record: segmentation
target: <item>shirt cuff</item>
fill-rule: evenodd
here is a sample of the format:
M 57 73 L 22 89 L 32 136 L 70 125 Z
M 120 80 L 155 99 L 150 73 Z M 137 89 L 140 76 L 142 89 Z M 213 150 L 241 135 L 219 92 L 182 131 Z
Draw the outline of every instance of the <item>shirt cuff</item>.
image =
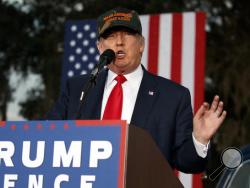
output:
M 192 132 L 192 134 L 193 142 L 197 153 L 200 157 L 205 158 L 207 156 L 208 150 L 210 143 L 210 141 L 205 145 L 196 140 L 193 134 Z

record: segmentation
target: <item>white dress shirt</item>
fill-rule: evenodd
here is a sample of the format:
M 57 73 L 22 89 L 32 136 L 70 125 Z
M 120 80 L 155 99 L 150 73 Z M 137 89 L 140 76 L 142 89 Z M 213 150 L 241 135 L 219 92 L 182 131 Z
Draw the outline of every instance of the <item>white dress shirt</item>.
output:
M 143 71 L 141 66 L 138 66 L 134 71 L 128 74 L 124 75 L 126 77 L 127 81 L 126 81 L 122 84 L 123 92 L 123 102 L 121 120 L 126 120 L 128 124 L 130 123 L 132 116 L 137 96 L 142 79 L 143 75 Z M 101 117 L 103 117 L 104 110 L 109 96 L 113 88 L 116 84 L 118 82 L 114 79 L 117 75 L 117 74 L 109 70 L 107 79 L 105 85 L 103 97 L 101 111 Z M 209 144 L 205 145 L 197 141 L 193 135 L 192 133 L 192 136 L 195 148 L 197 153 L 200 157 L 205 158 L 207 155 L 208 148 Z

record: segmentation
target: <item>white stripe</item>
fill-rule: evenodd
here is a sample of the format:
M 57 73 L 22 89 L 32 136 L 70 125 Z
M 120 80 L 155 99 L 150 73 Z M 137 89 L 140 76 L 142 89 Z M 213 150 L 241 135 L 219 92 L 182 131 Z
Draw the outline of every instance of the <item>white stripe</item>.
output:
M 188 88 L 190 92 L 192 101 L 192 105 L 194 105 L 194 75 L 195 69 L 194 71 L 195 65 L 195 57 L 194 59 L 195 53 L 195 13 L 184 13 L 183 16 L 183 26 L 182 55 L 182 68 L 181 73 L 182 77 L 181 84 Z M 201 81 L 203 80 L 198 80 Z
M 149 15 L 143 15 L 141 16 L 140 17 L 140 18 L 142 26 L 142 35 L 144 36 L 145 40 L 145 46 L 144 51 L 141 62 L 145 67 L 147 70 L 148 64 L 148 46 L 149 30 L 149 26 L 150 28 L 149 21 Z
M 186 174 L 182 172 L 179 172 L 179 179 L 184 186 L 186 188 L 192 188 L 192 175 L 190 174 Z
M 159 50 L 159 54 L 158 71 L 158 75 L 159 75 L 166 78 L 170 78 L 171 65 L 172 41 L 172 14 L 161 14 L 160 19 L 160 33 Z

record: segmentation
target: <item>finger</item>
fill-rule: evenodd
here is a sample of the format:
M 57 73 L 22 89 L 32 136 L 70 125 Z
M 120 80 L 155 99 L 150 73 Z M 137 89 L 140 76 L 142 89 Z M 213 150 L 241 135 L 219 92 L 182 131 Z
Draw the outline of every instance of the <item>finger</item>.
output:
M 218 105 L 217 110 L 215 112 L 217 115 L 217 117 L 220 117 L 222 113 L 223 109 L 223 103 L 221 100 Z
M 209 108 L 209 103 L 205 102 L 204 101 L 203 105 L 207 111 Z
M 196 113 L 196 117 L 199 118 L 202 116 L 209 107 L 209 104 L 205 102 L 200 106 L 200 107 Z
M 219 101 L 219 97 L 220 96 L 216 95 L 213 100 L 210 110 L 213 110 L 211 111 L 215 112 L 218 106 Z
M 227 113 L 227 112 L 224 110 L 219 118 L 220 123 L 219 124 L 220 126 L 226 117 Z

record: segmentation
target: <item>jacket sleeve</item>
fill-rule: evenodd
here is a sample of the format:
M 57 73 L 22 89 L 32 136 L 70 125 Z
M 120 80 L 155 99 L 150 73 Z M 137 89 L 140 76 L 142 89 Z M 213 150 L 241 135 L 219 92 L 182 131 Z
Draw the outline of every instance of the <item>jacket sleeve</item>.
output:
M 174 163 L 177 169 L 183 172 L 190 173 L 195 173 L 204 171 L 207 160 L 207 158 L 203 158 L 198 155 L 195 148 L 192 137 L 193 125 L 193 116 L 191 104 L 191 99 L 189 91 L 185 88 L 178 107 L 176 118 L 176 122 L 175 143 L 175 149 Z
M 58 99 L 54 105 L 51 109 L 46 115 L 46 118 L 44 119 L 51 120 L 66 120 L 67 118 L 67 113 L 69 102 L 69 94 L 70 96 L 69 87 L 69 80 L 67 80 L 65 88 L 60 94 L 59 98 Z

